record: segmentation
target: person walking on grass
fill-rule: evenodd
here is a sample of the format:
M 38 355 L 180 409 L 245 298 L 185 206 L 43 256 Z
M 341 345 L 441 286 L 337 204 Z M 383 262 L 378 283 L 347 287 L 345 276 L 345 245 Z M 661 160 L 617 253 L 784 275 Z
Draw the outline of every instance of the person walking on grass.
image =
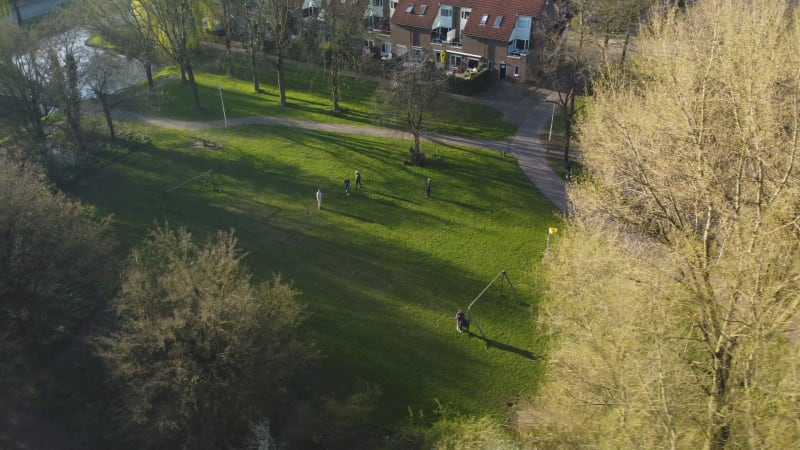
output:
M 355 170 L 355 189 L 358 189 L 360 186 L 363 190 L 363 187 L 361 179 L 361 175 L 359 171 L 357 170 Z
M 431 179 L 429 178 L 427 178 L 426 185 L 426 197 L 429 198 L 430 198 L 431 194 Z
M 318 205 L 318 209 L 321 210 L 322 198 L 323 197 L 322 194 L 321 189 L 320 191 L 319 187 L 316 193 L 316 198 Z
M 350 184 L 350 180 L 349 178 L 345 178 L 344 183 L 345 192 L 348 197 L 350 196 L 350 192 L 349 190 Z

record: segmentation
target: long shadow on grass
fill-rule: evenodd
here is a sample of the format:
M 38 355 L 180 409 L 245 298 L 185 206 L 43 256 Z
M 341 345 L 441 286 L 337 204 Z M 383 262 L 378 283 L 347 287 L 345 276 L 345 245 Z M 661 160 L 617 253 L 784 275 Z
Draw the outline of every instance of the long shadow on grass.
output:
M 539 356 L 536 356 L 533 352 L 516 347 L 493 340 L 481 335 L 476 334 L 468 331 L 469 336 L 477 338 L 481 340 L 485 343 L 486 348 L 495 348 L 504 351 L 516 354 L 530 360 L 538 360 L 543 359 Z

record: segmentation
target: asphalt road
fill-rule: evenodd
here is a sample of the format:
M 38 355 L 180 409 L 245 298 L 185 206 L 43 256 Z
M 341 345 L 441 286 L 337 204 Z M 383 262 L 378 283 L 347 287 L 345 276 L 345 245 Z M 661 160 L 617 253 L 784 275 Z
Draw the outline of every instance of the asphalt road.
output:
M 69 0 L 19 0 L 18 5 L 23 21 L 36 17 L 47 14 L 55 10 L 60 5 L 67 2 Z M 13 7 L 12 9 L 12 15 L 14 14 Z

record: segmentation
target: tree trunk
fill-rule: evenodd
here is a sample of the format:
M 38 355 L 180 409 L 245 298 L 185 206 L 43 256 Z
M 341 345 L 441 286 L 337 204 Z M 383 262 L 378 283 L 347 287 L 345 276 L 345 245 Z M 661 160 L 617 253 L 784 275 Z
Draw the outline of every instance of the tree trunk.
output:
M 254 44 L 250 49 L 250 56 L 252 75 L 254 90 L 255 93 L 262 93 L 260 86 L 258 74 L 257 69 L 257 52 Z
M 143 62 L 145 70 L 149 89 L 150 93 L 153 93 L 155 89 L 153 75 L 152 67 L 152 63 L 149 61 Z
M 708 440 L 708 446 L 709 450 L 724 450 L 730 437 L 730 425 L 726 416 L 727 402 L 726 398 L 729 390 L 729 379 L 732 362 L 732 352 L 735 342 L 728 342 L 724 344 L 720 344 L 720 349 L 711 354 L 713 362 L 713 383 L 709 405 Z
M 626 34 L 624 43 L 621 55 L 620 64 L 622 66 L 624 66 L 627 50 L 628 47 L 631 34 L 630 28 Z
M 103 94 L 98 94 L 97 96 L 101 102 L 109 134 L 112 140 L 116 140 L 115 132 L 111 115 L 111 111 L 108 102 L 107 95 Z
M 574 93 L 569 93 L 570 96 L 566 103 L 565 102 L 566 107 L 562 108 L 565 133 L 564 131 L 565 137 L 563 161 L 566 168 L 569 164 L 570 146 L 571 142 L 572 124 L 572 115 L 574 114 L 575 106 L 575 97 Z
M 229 31 L 226 26 L 225 43 L 225 61 L 227 72 L 229 78 L 233 78 L 233 67 L 231 45 L 231 40 Z
M 188 80 L 187 79 L 186 69 L 184 65 L 182 63 L 180 66 L 181 75 L 181 79 L 182 83 L 187 83 Z
M 284 77 L 283 64 L 283 55 L 277 54 L 276 61 L 277 79 L 279 92 L 280 106 L 287 106 L 286 93 L 286 89 Z
M 23 26 L 23 19 L 19 8 L 18 1 L 12 1 L 11 4 L 13 8 L 15 15 L 16 22 L 19 27 Z
M 192 67 L 190 63 L 186 63 L 186 71 L 190 85 L 191 85 L 192 93 L 194 102 L 195 110 L 199 112 L 202 108 L 200 100 L 199 94 L 195 80 L 193 71 Z
M 331 81 L 332 103 L 332 112 L 337 113 L 339 112 L 339 99 L 340 95 L 339 90 L 339 80 L 340 74 L 338 69 L 332 68 L 331 71 Z

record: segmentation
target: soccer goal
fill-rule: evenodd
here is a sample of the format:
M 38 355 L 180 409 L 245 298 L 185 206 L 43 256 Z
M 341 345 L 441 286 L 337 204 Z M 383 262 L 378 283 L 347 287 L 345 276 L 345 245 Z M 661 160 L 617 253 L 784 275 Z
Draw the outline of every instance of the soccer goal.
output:
M 218 188 L 213 175 L 213 169 L 211 169 L 184 181 L 177 185 L 165 190 L 162 196 L 160 207 L 161 209 L 168 202 L 171 194 L 185 186 L 195 182 L 202 181 L 204 186 L 210 185 L 215 192 L 217 192 Z
M 485 293 L 500 279 L 500 290 L 502 296 L 505 286 L 506 281 L 510 289 L 519 301 L 520 297 L 516 289 L 504 269 L 498 273 L 467 307 L 468 313 L 468 320 L 471 326 L 474 323 L 482 337 L 486 337 L 481 327 L 476 314 L 474 313 L 473 308 Z

